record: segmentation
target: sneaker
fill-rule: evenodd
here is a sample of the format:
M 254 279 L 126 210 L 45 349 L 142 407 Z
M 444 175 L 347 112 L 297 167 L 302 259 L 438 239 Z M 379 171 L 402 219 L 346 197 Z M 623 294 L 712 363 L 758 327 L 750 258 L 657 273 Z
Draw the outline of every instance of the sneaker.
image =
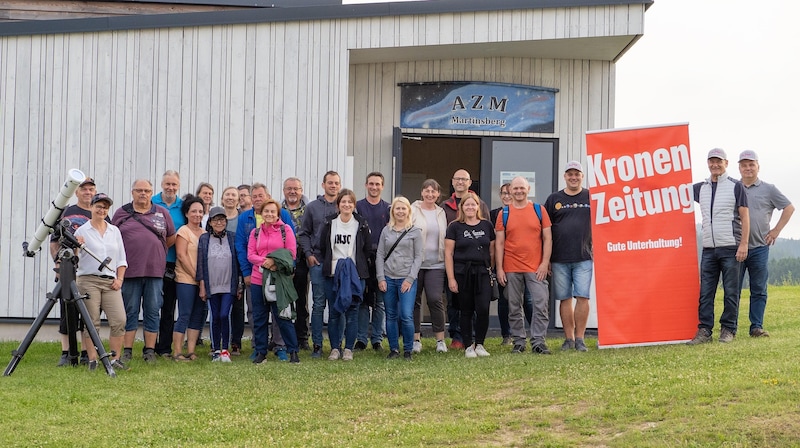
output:
M 95 360 L 91 361 L 87 361 L 88 367 L 88 369 L 91 371 L 95 371 L 97 368 L 98 364 L 99 363 Z
M 575 349 L 580 352 L 586 352 L 589 350 L 588 349 L 585 343 L 584 339 L 576 338 L 575 343 Z
M 381 342 L 374 342 L 372 345 L 372 349 L 375 351 L 382 351 L 383 349 Z
M 232 362 L 230 352 L 227 350 L 221 350 L 220 353 L 220 361 L 224 363 L 228 363 Z
M 450 349 L 456 350 L 460 350 L 464 349 L 464 345 L 462 341 L 456 340 L 452 340 L 450 345 Z
M 357 341 L 354 346 L 354 351 L 362 351 L 366 349 L 367 347 L 366 343 L 361 341 Z
M 710 330 L 702 328 L 699 328 L 696 334 L 692 340 L 686 343 L 689 345 L 697 345 L 705 343 L 708 343 L 712 341 L 712 334 Z
M 217 350 L 211 353 L 211 361 L 214 362 L 221 362 L 221 352 Z
M 300 363 L 299 357 L 297 352 L 292 352 L 290 355 L 290 361 L 288 361 L 292 364 L 296 364 Z
M 230 355 L 235 356 L 240 356 L 241 354 L 241 349 L 239 345 L 237 344 L 231 344 L 231 346 Z
M 473 346 L 469 346 L 471 347 L 467 347 L 465 351 L 465 357 L 468 358 L 477 358 L 478 356 Z
M 342 355 L 341 359 L 344 361 L 352 361 L 353 359 L 353 351 L 345 348 Z
M 416 339 L 413 343 L 412 353 L 421 353 L 422 347 L 421 341 L 417 340 Z
M 722 343 L 728 343 L 733 341 L 735 336 L 733 332 L 728 329 L 723 327 L 721 330 L 719 338 L 719 342 Z
M 89 363 L 88 353 L 86 351 L 82 351 L 80 355 L 79 362 L 79 364 L 84 365 L 88 365 Z
M 391 350 L 388 356 L 387 355 L 387 359 L 396 359 L 400 357 L 400 354 L 398 350 Z
M 62 353 L 59 361 L 57 365 L 57 367 L 63 367 L 69 365 L 69 357 L 68 353 Z
M 335 348 L 333 349 L 332 349 L 328 358 L 328 360 L 333 361 L 340 359 L 340 353 L 339 349 Z
M 130 370 L 130 367 L 126 365 L 118 359 L 115 359 L 111 361 L 111 365 L 114 370 L 122 371 L 126 371 Z
M 285 348 L 280 348 L 276 353 L 277 358 L 278 356 L 279 361 L 285 362 L 289 361 L 289 356 L 288 358 L 287 352 Z
M 411 361 L 412 359 L 412 352 L 406 351 L 405 351 L 403 356 L 405 361 Z
M 490 353 L 486 350 L 482 344 L 477 344 L 474 350 L 478 357 L 486 357 L 490 356 Z
M 538 343 L 532 344 L 532 345 L 531 349 L 533 354 L 543 354 L 548 355 L 552 353 L 550 351 L 544 342 L 540 342 Z
M 576 348 L 575 345 L 575 340 L 567 339 L 566 338 L 560 349 L 562 351 L 568 351 Z
M 512 345 L 513 341 L 513 339 L 509 336 L 505 336 L 502 340 L 501 345 L 504 346 L 508 345 Z
M 322 356 L 322 350 L 321 346 L 317 345 L 315 345 L 314 344 L 313 349 L 311 356 L 313 358 L 321 358 Z
M 132 349 L 130 348 L 125 348 L 124 350 L 123 348 L 123 353 L 120 358 L 121 361 L 126 364 L 130 362 L 132 359 Z
M 762 328 L 758 327 L 753 329 L 749 332 L 750 336 L 755 338 L 762 337 L 769 337 L 769 333 L 765 330 Z
M 277 346 L 277 344 L 273 340 L 268 343 L 267 351 L 269 352 L 272 352 Z
M 255 364 L 261 364 L 265 362 L 266 360 L 266 355 L 262 353 L 256 353 L 256 355 L 252 362 Z
M 520 344 L 516 344 L 512 349 L 511 353 L 514 354 L 520 354 L 524 352 L 525 350 L 525 346 Z
M 436 352 L 439 353 L 446 353 L 448 350 L 446 344 L 443 340 L 438 340 L 436 346 Z
M 151 364 L 156 362 L 157 358 L 157 356 L 153 348 L 149 348 L 144 350 L 143 355 L 143 360 L 146 362 Z

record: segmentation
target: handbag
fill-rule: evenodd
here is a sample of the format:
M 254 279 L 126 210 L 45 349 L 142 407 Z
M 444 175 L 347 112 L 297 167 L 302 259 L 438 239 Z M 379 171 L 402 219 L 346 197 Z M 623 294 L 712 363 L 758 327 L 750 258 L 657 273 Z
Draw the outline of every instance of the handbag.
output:
M 393 251 L 406 234 L 412 229 L 408 228 L 401 234 L 391 247 L 384 257 L 384 262 L 387 260 Z
M 277 302 L 276 285 L 272 281 L 272 277 L 270 272 L 267 275 L 266 281 L 264 284 L 263 292 L 264 296 L 266 302 L 270 303 Z

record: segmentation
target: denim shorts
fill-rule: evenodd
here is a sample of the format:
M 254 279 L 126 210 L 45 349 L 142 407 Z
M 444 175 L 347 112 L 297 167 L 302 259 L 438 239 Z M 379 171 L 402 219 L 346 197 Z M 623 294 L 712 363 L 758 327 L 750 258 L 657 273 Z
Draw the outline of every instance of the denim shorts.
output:
M 592 260 L 584 260 L 586 261 L 567 263 L 552 263 L 552 280 L 556 300 L 564 300 L 578 297 L 589 298 L 590 294 L 593 264 Z

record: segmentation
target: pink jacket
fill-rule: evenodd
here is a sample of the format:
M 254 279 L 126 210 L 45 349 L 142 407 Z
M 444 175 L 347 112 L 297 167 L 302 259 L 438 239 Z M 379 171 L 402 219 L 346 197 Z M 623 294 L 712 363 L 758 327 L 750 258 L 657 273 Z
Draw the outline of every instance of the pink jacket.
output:
M 251 233 L 248 242 L 248 251 L 247 256 L 248 260 L 253 266 L 251 276 L 251 284 L 256 284 L 260 285 L 262 282 L 262 275 L 260 268 L 269 253 L 278 249 L 284 248 L 290 251 L 293 259 L 296 258 L 296 239 L 291 227 L 279 220 L 272 225 L 262 224 L 258 237 L 255 236 L 256 228 Z M 285 240 L 284 242 L 281 230 L 282 225 L 285 231 Z

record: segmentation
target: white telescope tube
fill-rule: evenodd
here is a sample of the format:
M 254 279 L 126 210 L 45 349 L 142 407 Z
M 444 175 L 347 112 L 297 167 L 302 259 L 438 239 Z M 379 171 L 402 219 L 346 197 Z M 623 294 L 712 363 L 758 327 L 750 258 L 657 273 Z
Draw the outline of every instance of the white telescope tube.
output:
M 23 247 L 24 255 L 32 258 L 53 231 L 59 220 L 64 210 L 78 187 L 86 178 L 85 174 L 81 171 L 77 169 L 72 169 L 68 172 L 68 176 L 57 196 L 51 203 L 51 207 L 42 219 L 41 223 L 35 232 L 32 243 L 23 242 Z

